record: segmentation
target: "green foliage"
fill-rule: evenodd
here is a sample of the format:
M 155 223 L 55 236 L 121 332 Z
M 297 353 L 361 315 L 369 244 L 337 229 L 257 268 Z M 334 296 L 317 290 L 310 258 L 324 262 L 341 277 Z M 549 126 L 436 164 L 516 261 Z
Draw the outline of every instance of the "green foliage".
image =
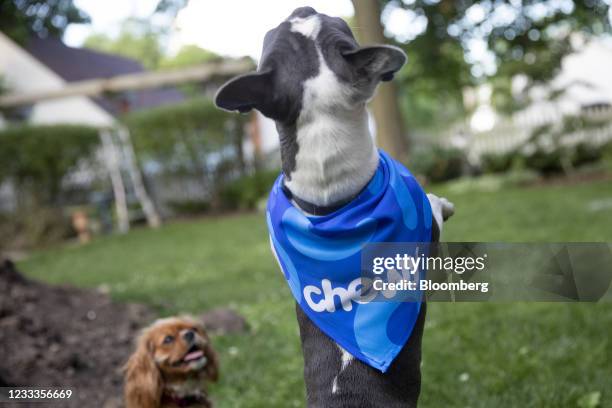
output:
M 124 117 L 125 122 L 133 131 L 137 132 L 150 134 L 156 131 L 167 132 L 175 130 L 180 131 L 206 130 L 218 139 L 222 139 L 224 133 L 226 121 L 235 117 L 235 115 L 218 109 L 210 99 L 206 98 L 199 98 L 197 99 L 192 99 L 182 103 L 159 107 L 142 111 L 132 112 Z
M 413 20 L 416 28 L 425 21 L 424 29 L 412 31 L 412 38 L 398 38 L 408 57 L 408 63 L 399 76 L 404 90 L 401 95 L 407 122 L 415 126 L 430 126 L 451 121 L 463 114 L 462 88 L 493 78 L 493 101 L 500 110 L 511 111 L 521 106 L 511 93 L 510 80 L 516 74 L 523 74 L 527 77 L 529 86 L 546 82 L 555 76 L 560 67 L 561 59 L 573 50 L 570 40 L 578 32 L 587 37 L 610 31 L 610 21 L 608 17 L 609 2 L 603 0 L 579 1 L 530 0 L 521 2 L 507 0 L 499 1 L 441 1 L 421 0 L 405 1 L 387 0 L 383 16 L 394 8 L 403 8 Z M 487 49 L 492 61 L 487 65 L 473 55 L 474 46 L 483 46 Z
M 577 116 L 566 116 L 559 125 L 543 125 L 535 129 L 519 155 L 522 162 L 527 168 L 535 170 L 544 175 L 551 175 L 559 173 L 568 173 L 580 166 L 600 161 L 604 155 L 602 147 L 586 141 L 571 145 L 562 143 L 565 136 L 573 132 L 601 127 L 610 123 L 603 121 L 593 121 L 587 117 Z
M 483 154 L 481 158 L 481 168 L 482 172 L 487 173 L 503 173 L 507 172 L 511 169 L 516 158 L 517 153 L 514 151 L 504 153 L 493 153 Z
M 143 111 L 130 113 L 124 117 L 124 121 L 130 129 L 137 154 L 141 161 L 148 159 L 156 160 L 164 165 L 167 171 L 175 172 L 200 173 L 205 171 L 208 166 L 205 161 L 206 155 L 227 145 L 231 142 L 227 136 L 227 124 L 236 120 L 236 116 L 220 110 L 215 107 L 212 101 L 204 98 L 200 98 L 174 105 L 160 107 Z
M 0 132 L 0 182 L 9 179 L 14 180 L 21 189 L 29 188 L 40 204 L 53 204 L 57 200 L 63 178 L 71 170 L 75 168 L 80 161 L 89 158 L 98 143 L 98 135 L 96 129 L 82 126 L 64 125 L 54 126 L 29 126 L 11 127 Z
M 545 176 L 549 176 L 557 174 L 564 173 L 568 162 L 566 158 L 566 154 L 561 148 L 556 148 L 552 149 L 538 149 L 522 156 L 522 160 L 526 168 L 536 171 Z
M 191 216 L 200 214 L 207 213 L 211 208 L 210 202 L 205 200 L 174 200 L 167 203 L 170 208 L 174 214 Z
M 212 61 L 213 60 L 220 58 L 217 54 L 203 49 L 195 45 L 186 45 L 182 47 L 174 57 L 164 57 L 160 64 L 160 68 L 173 68 L 186 67 Z
M 101 33 L 92 34 L 84 42 L 85 47 L 101 51 L 120 55 L 137 60 L 142 63 L 145 68 L 152 69 L 156 69 L 159 65 L 162 58 L 163 54 L 160 42 L 160 33 L 154 29 L 147 20 L 136 19 L 132 18 L 123 22 L 118 38 L 112 38 L 105 34 Z
M 612 122 L 608 119 L 601 120 L 590 118 L 589 116 L 581 115 L 566 115 L 563 119 L 561 126 L 560 131 L 565 134 L 577 131 L 601 128 L 610 125 Z
M 575 168 L 600 161 L 603 157 L 603 150 L 599 147 L 594 146 L 591 144 L 583 142 L 578 144 L 574 146 L 571 158 L 572 166 Z
M 413 152 L 410 158 L 410 163 L 412 163 L 411 169 L 414 173 L 426 177 L 428 182 L 440 182 L 450 180 L 462 176 L 467 165 L 464 154 L 460 150 L 452 148 L 446 148 L 436 145 L 423 146 Z
M 410 2 L 390 2 L 393 7 L 400 7 L 410 10 L 416 16 L 425 17 L 428 23 L 424 31 L 411 40 L 399 45 L 408 54 L 408 62 L 398 77 L 402 87 L 400 100 L 406 122 L 412 127 L 423 128 L 435 127 L 451 123 L 464 114 L 462 95 L 462 89 L 474 82 L 469 72 L 470 67 L 464 57 L 464 50 L 459 40 L 447 34 L 447 29 L 453 20 L 453 14 L 448 14 L 444 9 L 456 7 L 449 2 L 414 1 Z
M 89 22 L 89 17 L 75 5 L 73 0 L 4 0 L 0 2 L 0 30 L 16 41 L 22 43 L 26 41 L 30 35 L 35 35 L 41 37 L 53 36 L 56 37 L 61 37 L 68 25 L 74 23 L 85 23 Z
M 161 61 L 159 65 L 159 69 L 171 69 L 187 67 L 213 61 L 221 58 L 220 56 L 212 52 L 203 49 L 195 45 L 185 45 L 179 50 L 177 54 L 171 57 L 166 56 Z M 197 97 L 201 95 L 203 85 L 198 83 L 186 83 L 178 86 L 178 89 L 185 95 L 189 97 Z
M 8 92 L 9 88 L 4 77 L 1 74 L 0 77 L 0 95 L 1 95 Z
M 220 57 L 216 54 L 194 45 L 185 45 L 172 57 L 165 55 L 162 45 L 167 34 L 165 27 L 159 27 L 152 25 L 148 20 L 131 18 L 123 22 L 118 37 L 112 37 L 102 33 L 91 34 L 84 42 L 85 47 L 134 59 L 142 63 L 144 67 L 150 70 L 186 67 L 211 61 Z
M 11 214 L 0 214 L 0 248 L 7 248 L 20 250 L 34 248 L 38 248 L 61 242 L 74 234 L 69 217 L 59 208 L 55 207 L 45 207 L 28 205 L 27 207 L 19 207 L 16 212 Z
M 240 163 L 232 155 L 230 160 L 226 154 L 236 151 L 235 144 L 242 139 L 242 117 L 217 109 L 211 101 L 204 98 L 190 100 L 180 104 L 156 108 L 145 111 L 130 113 L 123 119 L 131 131 L 137 156 L 141 163 L 152 161 L 159 165 L 163 173 L 167 175 L 183 176 L 188 175 L 193 176 L 201 182 L 203 191 L 210 191 L 210 198 L 204 201 L 170 202 L 170 207 L 179 214 L 188 215 L 206 211 L 210 208 L 218 209 L 235 209 L 240 207 L 230 205 L 225 207 L 217 195 L 225 184 L 235 178 Z
M 225 210 L 240 210 L 255 209 L 258 202 L 260 200 L 268 194 L 274 182 L 279 174 L 279 170 L 270 170 L 266 171 L 258 171 L 251 175 L 240 178 L 223 187 L 220 192 L 221 208 Z
M 593 34 L 597 35 L 610 30 L 610 21 L 608 17 L 609 3 L 601 0 L 581 1 L 571 1 L 571 7 L 566 7 L 558 2 L 550 1 L 538 1 L 533 0 L 524 2 L 523 7 L 515 8 L 516 16 L 509 24 L 493 28 L 488 36 L 489 47 L 494 52 L 497 59 L 499 75 L 510 76 L 520 73 L 524 74 L 534 82 L 539 83 L 550 80 L 558 71 L 562 58 L 573 50 L 570 40 L 574 33 L 580 32 L 586 35 Z
M 80 161 L 90 158 L 94 150 L 98 145 L 98 137 L 96 129 L 82 126 L 60 125 L 56 126 L 29 126 L 13 127 L 0 131 L 0 184 L 9 180 L 15 183 L 17 190 L 17 210 L 0 221 L 0 246 L 26 248 L 56 242 L 67 237 L 71 232 L 70 221 L 57 206 L 64 177 L 77 166 Z

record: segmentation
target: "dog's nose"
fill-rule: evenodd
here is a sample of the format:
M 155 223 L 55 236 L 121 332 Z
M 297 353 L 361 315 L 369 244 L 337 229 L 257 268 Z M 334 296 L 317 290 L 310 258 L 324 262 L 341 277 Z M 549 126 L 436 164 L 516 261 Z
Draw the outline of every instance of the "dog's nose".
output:
M 183 334 L 184 339 L 188 342 L 192 342 L 194 338 L 194 332 L 191 330 L 189 330 Z

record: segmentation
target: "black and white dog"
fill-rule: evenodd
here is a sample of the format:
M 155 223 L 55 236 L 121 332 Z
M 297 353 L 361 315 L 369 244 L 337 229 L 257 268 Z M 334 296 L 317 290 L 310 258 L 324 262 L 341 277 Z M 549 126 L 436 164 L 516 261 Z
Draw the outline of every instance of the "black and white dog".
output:
M 280 138 L 281 156 L 286 188 L 297 206 L 307 213 L 321 215 L 331 212 L 350 201 L 365 187 L 377 169 L 379 158 L 374 141 L 369 131 L 366 103 L 373 95 L 379 82 L 390 80 L 406 61 L 406 56 L 399 48 L 383 45 L 360 47 L 344 20 L 317 13 L 313 8 L 303 7 L 296 10 L 280 25 L 267 33 L 258 71 L 232 79 L 220 89 L 216 97 L 216 104 L 223 109 L 244 112 L 256 109 L 275 121 Z M 426 308 L 422 307 L 417 323 L 409 340 L 387 372 L 383 373 L 355 359 L 324 334 L 310 320 L 298 305 L 296 309 L 305 362 L 304 373 L 309 407 L 416 407 L 420 389 L 421 342 Z M 429 194 L 434 220 L 434 240 L 438 240 L 443 221 L 453 213 L 453 206 L 448 201 Z

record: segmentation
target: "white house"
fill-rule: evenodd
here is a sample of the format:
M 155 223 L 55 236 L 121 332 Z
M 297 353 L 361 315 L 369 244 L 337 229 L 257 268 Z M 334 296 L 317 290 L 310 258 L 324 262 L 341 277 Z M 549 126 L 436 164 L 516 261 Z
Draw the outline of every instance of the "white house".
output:
M 61 89 L 66 82 L 60 75 L 53 71 L 11 40 L 0 31 L 0 75 L 9 91 L 17 93 Z M 39 102 L 33 106 L 27 116 L 27 122 L 35 124 L 54 124 L 61 123 L 80 124 L 98 127 L 111 127 L 115 123 L 113 116 L 88 98 L 84 97 L 72 97 Z M 1 127 L 6 119 L 0 122 Z
M 151 224 L 157 224 L 158 216 L 144 188 L 140 173 L 136 166 L 133 152 L 127 131 L 119 126 L 115 116 L 124 112 L 183 101 L 183 95 L 175 89 L 146 89 L 108 97 L 91 98 L 79 96 L 40 101 L 28 106 L 9 110 L 11 116 L 0 118 L 0 128 L 10 122 L 23 122 L 36 125 L 63 124 L 78 124 L 98 128 L 104 148 L 99 151 L 101 161 L 107 165 L 112 183 L 120 226 L 125 231 L 128 227 L 127 201 L 122 176 L 122 169 L 127 170 L 136 196 Z M 105 78 L 144 71 L 142 65 L 131 59 L 90 50 L 68 47 L 56 38 L 31 38 L 23 49 L 0 31 L 0 76 L 9 92 L 18 94 L 61 90 L 69 82 L 98 78 Z M 14 202 L 15 185 L 0 185 L 0 204 Z M 112 140 L 111 131 L 116 133 L 119 146 Z M 82 173 L 92 173 L 92 168 L 83 168 Z

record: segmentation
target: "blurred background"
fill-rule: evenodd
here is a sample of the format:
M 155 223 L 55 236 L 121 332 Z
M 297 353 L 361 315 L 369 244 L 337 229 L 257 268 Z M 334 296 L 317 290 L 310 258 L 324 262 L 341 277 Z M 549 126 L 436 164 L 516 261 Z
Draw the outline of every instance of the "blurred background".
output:
M 384 0 L 284 1 L 142 0 L 0 0 L 0 257 L 9 259 L 0 270 L 0 354 L 12 356 L 0 364 L 0 384 L 33 385 L 50 378 L 57 385 L 72 384 L 82 397 L 108 407 L 122 405 L 116 397 L 121 384 L 118 368 L 128 355 L 135 330 L 157 316 L 181 312 L 212 314 L 219 329 L 214 339 L 221 353 L 223 379 L 212 393 L 219 406 L 303 406 L 302 361 L 290 294 L 270 255 L 262 208 L 280 166 L 278 137 L 273 123 L 256 112 L 240 116 L 215 109 L 211 99 L 224 80 L 256 68 L 265 32 L 282 22 L 296 7 L 307 5 L 347 21 L 361 44 L 388 42 L 404 49 L 409 61 L 393 82 L 382 85 L 370 106 L 371 126 L 378 143 L 419 177 L 426 189 L 454 200 L 458 212 L 443 231 L 446 241 L 612 241 L 612 11 L 609 0 Z M 422 406 L 489 406 L 587 407 L 612 406 L 609 379 L 612 375 L 612 346 L 604 329 L 612 324 L 610 305 L 531 304 L 435 304 L 430 307 L 424 343 Z

